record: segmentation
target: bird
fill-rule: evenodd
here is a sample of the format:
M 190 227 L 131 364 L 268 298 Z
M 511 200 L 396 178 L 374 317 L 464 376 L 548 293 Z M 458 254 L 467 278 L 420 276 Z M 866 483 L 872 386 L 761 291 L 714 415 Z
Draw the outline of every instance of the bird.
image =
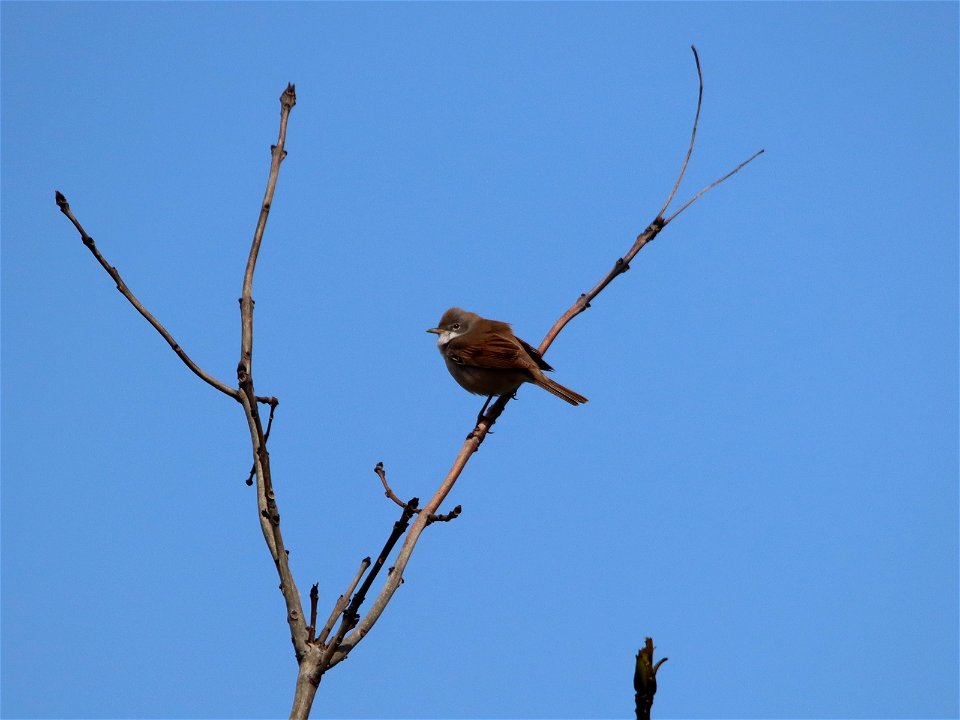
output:
M 535 384 L 574 406 L 588 402 L 587 398 L 547 377 L 543 372 L 554 370 L 543 359 L 538 350 L 513 334 L 510 324 L 486 318 L 454 306 L 445 312 L 437 326 L 426 331 L 438 335 L 437 345 L 449 372 L 459 385 L 471 393 L 488 396 L 488 403 L 494 395 L 511 395 L 525 382 Z

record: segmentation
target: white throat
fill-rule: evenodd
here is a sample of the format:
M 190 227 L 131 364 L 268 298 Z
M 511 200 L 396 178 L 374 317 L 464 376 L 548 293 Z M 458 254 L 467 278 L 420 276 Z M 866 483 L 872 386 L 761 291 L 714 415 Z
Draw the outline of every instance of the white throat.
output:
M 437 347 L 442 348 L 454 339 L 464 333 L 462 332 L 455 332 L 451 330 L 444 330 L 438 334 Z

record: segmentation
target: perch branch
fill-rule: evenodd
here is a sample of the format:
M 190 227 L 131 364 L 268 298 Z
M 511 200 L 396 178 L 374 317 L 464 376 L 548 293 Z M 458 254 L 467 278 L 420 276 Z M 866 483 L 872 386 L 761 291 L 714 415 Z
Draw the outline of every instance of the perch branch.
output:
M 188 368 L 201 379 L 216 389 L 234 399 L 239 401 L 239 392 L 207 373 L 195 363 L 166 329 L 147 308 L 143 305 L 126 284 L 116 268 L 108 263 L 97 247 L 94 240 L 84 229 L 73 213 L 66 197 L 59 191 L 55 191 L 56 203 L 60 210 L 72 223 L 80 234 L 83 244 L 88 248 L 99 263 L 115 282 L 118 290 L 133 306 L 159 333 Z
M 436 492 L 413 523 L 398 554 L 394 567 L 367 613 L 358 623 L 355 629 L 346 636 L 341 646 L 330 660 L 330 667 L 338 663 L 369 631 L 379 618 L 390 599 L 402 581 L 403 573 L 419 538 L 429 521 L 430 514 L 435 512 L 451 490 L 469 459 L 478 448 L 511 399 L 508 394 L 499 397 L 479 419 L 474 429 L 467 437 L 451 468 Z M 694 147 L 703 93 L 702 74 L 697 49 L 692 46 L 699 80 L 698 101 L 688 150 L 676 181 L 663 207 L 647 228 L 639 234 L 631 247 L 623 257 L 617 259 L 612 269 L 588 292 L 581 295 L 574 303 L 552 326 L 537 350 L 543 355 L 564 327 L 577 315 L 589 307 L 591 301 L 617 277 L 629 269 L 629 263 L 646 244 L 653 240 L 668 222 L 662 216 L 674 198 L 682 180 Z M 737 168 L 703 190 L 681 208 L 681 212 L 707 191 L 727 179 L 761 153 L 757 153 Z

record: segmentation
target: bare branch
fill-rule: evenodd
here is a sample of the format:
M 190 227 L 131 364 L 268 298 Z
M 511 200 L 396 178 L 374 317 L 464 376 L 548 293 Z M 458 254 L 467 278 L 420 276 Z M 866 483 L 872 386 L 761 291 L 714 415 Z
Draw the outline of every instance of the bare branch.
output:
M 290 83 L 280 97 L 281 111 L 277 145 L 271 147 L 271 163 L 266 188 L 245 271 L 240 302 L 241 318 L 241 355 L 237 370 L 241 398 L 252 443 L 257 490 L 258 512 L 262 533 L 275 563 L 280 580 L 280 587 L 287 609 L 287 619 L 298 662 L 305 657 L 309 649 L 307 626 L 298 589 L 293 577 L 280 528 L 280 518 L 271 475 L 269 455 L 266 448 L 266 435 L 262 426 L 254 385 L 252 367 L 253 327 L 253 307 L 252 288 L 254 271 L 279 173 L 279 167 L 286 154 L 284 147 L 289 115 L 296 102 L 295 87 Z
M 156 318 L 139 300 L 128 287 L 115 267 L 109 264 L 100 252 L 93 239 L 84 229 L 71 210 L 67 198 L 59 191 L 55 191 L 56 203 L 61 211 L 73 224 L 80 234 L 83 243 L 91 252 L 99 263 L 114 280 L 117 288 L 132 305 L 160 334 L 189 369 L 201 379 L 216 389 L 234 399 L 239 401 L 239 391 L 218 380 L 200 368 L 188 355 L 174 338 Z
M 241 341 L 241 360 L 247 374 L 252 373 L 253 319 L 253 303 L 252 294 L 253 276 L 267 221 L 272 204 L 281 163 L 286 156 L 284 148 L 289 115 L 296 102 L 295 85 L 289 84 L 280 97 L 281 107 L 280 129 L 277 144 L 271 147 L 271 164 L 267 184 L 244 275 L 241 299 L 242 336 Z
M 403 573 L 422 532 L 428 523 L 430 514 L 435 512 L 451 490 L 470 457 L 477 449 L 488 428 L 485 418 L 478 425 L 476 430 L 467 437 L 452 467 L 438 489 L 410 527 L 396 559 L 393 570 L 388 576 L 378 595 L 365 615 L 344 639 L 340 646 L 325 665 L 325 669 L 338 664 L 369 631 L 379 618 L 394 593 L 402 582 Z
M 370 572 L 344 612 L 339 628 L 335 637 L 328 645 L 320 661 L 320 673 L 331 666 L 331 660 L 342 644 L 346 633 L 355 627 L 359 621 L 359 611 L 373 582 L 382 568 L 396 543 L 406 530 L 419 502 L 419 498 L 412 498 L 405 506 L 399 520 L 395 523 L 391 533 L 384 545 Z M 350 650 L 345 650 L 338 661 L 343 659 Z M 426 514 L 422 512 L 418 520 L 426 518 Z M 391 578 L 399 573 L 394 572 L 389 574 Z

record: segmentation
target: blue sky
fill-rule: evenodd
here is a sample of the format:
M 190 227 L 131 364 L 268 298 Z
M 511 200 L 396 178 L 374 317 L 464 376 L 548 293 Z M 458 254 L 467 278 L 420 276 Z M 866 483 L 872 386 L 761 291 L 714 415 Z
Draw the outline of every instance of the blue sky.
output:
M 684 154 L 697 93 L 691 42 L 700 49 L 706 88 L 697 147 L 679 201 L 764 146 L 768 152 L 675 221 L 549 350 L 556 379 L 591 398 L 576 409 L 535 388 L 522 389 L 447 501 L 465 508 L 457 522 L 427 528 L 392 605 L 348 661 L 323 678 L 315 717 L 630 718 L 633 655 L 649 634 L 665 656 L 654 714 L 666 718 L 937 718 L 958 716 L 958 10 L 957 3 L 119 4 L 3 3 L 2 8 L 2 710 L 3 717 L 282 717 L 288 712 L 296 673 L 275 573 L 259 531 L 254 492 L 244 485 L 250 454 L 241 408 L 195 379 L 116 291 L 52 202 L 58 188 L 125 280 L 205 369 L 231 383 L 240 351 L 237 300 L 286 82 L 298 85 L 284 164 L 255 282 L 257 389 L 281 399 L 270 447 L 287 544 L 302 593 L 319 581 L 323 616 L 365 555 L 377 553 L 396 517 L 371 468 L 382 460 L 399 495 L 429 497 L 449 466 L 481 403 L 451 381 L 426 329 L 452 304 L 508 321 L 531 343 L 629 247 L 666 198 Z

